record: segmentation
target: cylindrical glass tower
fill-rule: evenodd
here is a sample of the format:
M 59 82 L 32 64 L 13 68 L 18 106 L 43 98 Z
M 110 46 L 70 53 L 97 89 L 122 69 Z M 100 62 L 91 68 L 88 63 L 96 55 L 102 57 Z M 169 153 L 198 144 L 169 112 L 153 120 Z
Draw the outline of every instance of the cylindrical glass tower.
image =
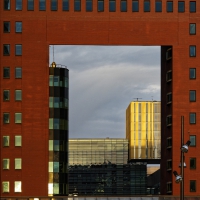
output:
M 54 61 L 49 69 L 49 157 L 48 170 L 49 174 L 48 187 L 48 192 L 49 196 L 54 195 L 52 196 L 59 195 L 68 195 L 68 70 L 65 66 L 57 65 Z

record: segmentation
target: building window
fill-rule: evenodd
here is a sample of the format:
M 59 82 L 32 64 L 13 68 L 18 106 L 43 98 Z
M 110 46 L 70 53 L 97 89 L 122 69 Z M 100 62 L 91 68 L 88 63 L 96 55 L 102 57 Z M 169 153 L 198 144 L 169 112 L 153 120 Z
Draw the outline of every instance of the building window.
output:
M 103 12 L 104 10 L 104 0 L 98 0 L 98 12 Z
M 3 123 L 6 124 L 10 123 L 10 114 L 8 113 L 3 113 Z
M 10 0 L 4 0 L 4 10 L 10 10 Z
M 144 12 L 150 12 L 150 1 L 148 0 L 144 0 Z
M 51 0 L 51 11 L 57 11 L 57 2 L 58 4 L 57 0 Z
M 196 180 L 190 180 L 190 192 L 196 192 Z
M 29 11 L 33 11 L 34 9 L 34 0 L 28 0 L 27 5 L 27 10 Z
M 132 12 L 139 12 L 139 1 L 137 0 L 133 0 L 132 3 Z
M 22 122 L 22 113 L 15 113 L 15 123 L 21 124 Z
M 22 10 L 22 0 L 18 0 L 14 1 L 16 2 L 15 6 L 16 10 Z
M 168 82 L 172 80 L 172 71 L 171 70 L 167 72 L 166 77 L 166 81 Z
M 74 11 L 81 11 L 81 0 L 74 0 Z
M 22 78 L 22 68 L 20 67 L 16 67 L 15 70 L 15 78 Z
M 170 49 L 167 49 L 166 54 L 166 60 L 168 60 L 172 59 L 172 48 L 168 48 Z
M 22 169 L 22 162 L 21 158 L 15 158 L 15 169 Z
M 9 169 L 10 161 L 9 159 L 3 159 L 3 169 Z
M 93 1 L 91 0 L 86 0 L 86 10 L 87 12 L 91 12 L 93 7 Z
M 172 124 L 172 116 L 170 115 L 168 115 L 166 119 L 167 126 L 171 126 Z
M 22 145 L 22 136 L 15 136 L 15 146 L 17 147 L 21 147 Z
M 9 101 L 10 99 L 10 90 L 3 90 L 3 101 Z
M 22 99 L 22 90 L 15 90 L 15 100 L 17 101 L 21 101 Z
M 155 5 L 155 11 L 158 12 L 162 12 L 162 1 L 156 0 Z
M 184 12 L 185 12 L 185 2 L 183 1 L 179 1 L 178 4 L 178 11 L 179 13 Z
M 190 169 L 196 169 L 196 158 L 190 158 Z
M 9 182 L 8 181 L 4 181 L 3 183 L 2 181 L 2 192 L 5 193 L 9 192 Z
M 3 29 L 4 33 L 10 33 L 10 22 L 3 22 L 4 26 L 3 24 Z
M 196 46 L 192 45 L 191 44 L 189 51 L 190 49 L 190 57 L 196 57 Z
M 172 138 L 170 137 L 168 138 L 167 139 L 167 148 L 171 148 L 172 146 Z
M 3 47 L 3 55 L 5 56 L 9 56 L 10 54 L 10 45 L 8 44 L 4 44 Z
M 168 171 L 172 169 L 172 160 L 170 159 L 171 160 L 167 160 L 167 169 Z
M 172 184 L 173 183 L 169 182 L 167 184 L 167 193 L 171 193 L 172 191 Z
M 114 0 L 109 0 L 109 12 L 115 12 L 116 10 L 116 1 Z
M 15 32 L 18 33 L 22 33 L 22 22 L 15 22 Z
M 194 146 L 192 147 L 196 146 L 196 136 L 194 135 L 190 135 L 190 142 L 191 140 L 190 146 Z
M 69 0 L 63 0 L 63 11 L 69 11 Z
M 189 96 L 190 102 L 195 102 L 196 100 L 196 90 L 190 90 L 189 92 Z
M 196 79 L 196 68 L 190 68 L 189 71 L 189 78 L 192 79 Z
M 10 78 L 10 68 L 8 67 L 3 67 L 3 78 Z
M 190 35 L 195 35 L 196 33 L 196 24 L 194 23 L 190 23 L 189 29 L 190 31 Z
M 121 0 L 121 12 L 127 12 L 127 0 Z
M 167 1 L 167 6 L 166 4 L 167 12 L 173 12 L 173 1 Z
M 167 103 L 171 103 L 172 101 L 172 93 L 168 93 L 167 96 Z
M 3 145 L 4 147 L 8 147 L 9 145 L 9 143 L 10 139 L 9 141 L 10 137 L 8 136 L 3 136 Z
M 196 11 L 196 1 L 190 1 L 190 12 L 193 13 L 191 12 L 195 13 Z
M 46 9 L 46 0 L 39 0 L 39 10 L 41 11 L 45 11 Z
M 21 56 L 22 54 L 22 45 L 21 44 L 17 44 L 16 46 L 15 44 L 15 55 L 17 56 Z
M 22 188 L 22 184 L 21 181 L 15 181 L 14 184 L 14 192 L 21 192 L 22 191 L 21 186 Z
M 189 121 L 190 119 L 190 124 L 196 124 L 196 113 L 190 113 L 189 118 L 190 116 Z

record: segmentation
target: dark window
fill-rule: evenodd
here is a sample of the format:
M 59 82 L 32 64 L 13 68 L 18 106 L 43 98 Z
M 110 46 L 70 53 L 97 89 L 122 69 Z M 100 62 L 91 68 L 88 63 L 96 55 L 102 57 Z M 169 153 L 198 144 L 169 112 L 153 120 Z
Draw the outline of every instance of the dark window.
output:
M 57 0 L 51 0 L 51 11 L 57 11 Z
M 121 12 L 126 12 L 127 10 L 127 0 L 121 0 Z
M 166 81 L 168 82 L 172 80 L 172 71 L 168 71 L 166 75 Z
M 22 10 L 22 0 L 16 0 L 16 5 L 15 3 L 16 10 Z
M 10 22 L 3 22 L 4 26 L 3 29 L 4 27 L 4 33 L 9 33 L 10 31 Z
M 190 1 L 190 12 L 196 12 L 196 1 Z
M 10 78 L 10 68 L 8 67 L 3 67 L 3 78 Z
M 87 12 L 91 12 L 93 8 L 93 1 L 91 0 L 86 0 L 86 10 Z
M 99 12 L 103 12 L 104 10 L 104 0 L 98 0 L 98 10 Z
M 63 0 L 63 11 L 69 11 L 69 0 Z
M 39 0 L 39 10 L 41 11 L 45 11 L 46 9 L 46 0 Z
M 167 7 L 167 12 L 173 12 L 173 1 L 167 1 L 167 6 L 166 9 Z
M 15 90 L 15 100 L 17 101 L 21 101 L 22 99 L 22 90 Z
M 114 0 L 109 0 L 109 12 L 115 12 L 116 10 L 116 1 Z
M 172 146 L 172 138 L 170 137 L 171 138 L 167 138 L 167 148 L 171 148 Z
M 10 45 L 8 44 L 4 44 L 3 47 L 3 55 L 7 55 L 5 56 L 10 55 Z
M 172 93 L 168 93 L 167 96 L 167 103 L 173 102 L 172 101 Z
M 22 68 L 20 67 L 16 67 L 15 70 L 15 78 L 22 78 Z
M 190 139 L 189 140 L 191 141 L 190 146 L 196 146 L 196 136 L 194 135 L 190 135 Z
M 196 192 L 196 180 L 190 180 L 190 192 Z
M 192 45 L 190 47 L 190 57 L 196 57 L 196 46 Z
M 22 31 L 22 22 L 15 22 L 15 32 L 17 33 L 21 33 Z
M 196 79 L 196 68 L 190 68 L 189 71 L 189 78 L 192 79 Z
M 74 0 L 74 11 L 81 11 L 81 0 Z
M 21 44 L 17 44 L 16 46 L 15 44 L 15 55 L 17 56 L 21 56 L 22 54 L 22 45 Z
M 189 94 L 190 100 L 190 102 L 192 102 L 196 101 L 196 90 L 190 90 Z
M 171 126 L 172 122 L 172 116 L 170 115 L 168 115 L 166 119 L 166 122 L 167 126 Z
M 144 3 L 144 12 L 150 12 L 150 1 L 145 0 Z
M 190 23 L 190 24 L 189 28 L 190 32 L 191 35 L 195 35 L 196 33 L 196 24 L 194 23 Z
M 190 158 L 190 169 L 196 169 L 196 158 Z
M 139 4 L 138 0 L 133 0 L 132 3 L 132 12 L 139 12 Z
M 167 170 L 171 170 L 172 168 L 172 160 L 168 160 L 167 163 Z
M 4 10 L 10 10 L 10 0 L 4 0 Z
M 4 90 L 3 93 L 3 101 L 9 101 L 10 99 L 10 91 L 8 90 Z
M 166 60 L 170 60 L 172 57 L 172 48 L 168 48 L 170 49 L 167 49 L 166 54 Z
M 10 123 L 10 114 L 8 113 L 3 113 L 3 123 L 6 124 Z
M 173 183 L 169 182 L 167 184 L 167 192 L 170 192 L 171 194 L 172 190 L 172 184 Z
M 196 113 L 190 113 L 189 117 L 190 123 L 191 124 L 196 124 Z
M 183 1 L 179 1 L 178 4 L 178 12 L 180 13 L 181 12 L 185 12 L 185 2 Z
M 162 1 L 156 1 L 155 4 L 155 11 L 158 12 L 162 12 Z
M 27 5 L 27 10 L 32 11 L 34 10 L 34 0 L 28 0 Z

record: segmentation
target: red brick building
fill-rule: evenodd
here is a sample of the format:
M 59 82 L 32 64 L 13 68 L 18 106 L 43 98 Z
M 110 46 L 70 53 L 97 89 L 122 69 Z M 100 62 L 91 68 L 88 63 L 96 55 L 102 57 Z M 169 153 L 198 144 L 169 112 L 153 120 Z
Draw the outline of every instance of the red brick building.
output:
M 1 42 L 0 55 L 1 68 L 0 72 L 1 100 L 0 107 L 1 113 L 0 117 L 1 151 L 0 157 L 2 163 L 0 180 L 2 185 L 6 183 L 0 190 L 1 196 L 48 196 L 49 174 L 48 170 L 49 152 L 49 45 L 53 44 L 58 45 L 128 45 L 161 46 L 161 61 L 162 141 L 161 184 L 161 194 L 179 195 L 179 185 L 175 184 L 175 179 L 171 171 L 178 170 L 180 159 L 180 139 L 181 115 L 185 117 L 185 140 L 192 139 L 192 146 L 185 158 L 187 166 L 185 173 L 185 195 L 199 195 L 200 187 L 199 181 L 200 175 L 198 171 L 200 154 L 200 147 L 194 142 L 199 140 L 198 132 L 200 128 L 200 107 L 198 103 L 200 87 L 200 73 L 198 69 L 199 61 L 198 56 L 200 52 L 199 48 L 200 43 L 198 30 L 200 11 L 199 1 L 190 0 L 71 0 L 0 0 L 0 38 Z M 9 187 L 9 192 L 3 190 Z M 195 166 L 190 164 L 195 162 Z M 5 168 L 9 165 L 9 169 Z M 22 168 L 18 168 L 21 164 Z

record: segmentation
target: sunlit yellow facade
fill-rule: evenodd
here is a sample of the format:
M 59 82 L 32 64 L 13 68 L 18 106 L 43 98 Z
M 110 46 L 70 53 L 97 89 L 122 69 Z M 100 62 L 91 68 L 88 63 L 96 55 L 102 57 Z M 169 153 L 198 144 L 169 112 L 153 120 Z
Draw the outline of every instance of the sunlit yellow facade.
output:
M 161 156 L 161 148 L 160 144 L 161 138 L 161 106 L 160 102 L 151 101 L 147 102 L 143 102 L 137 101 L 135 102 L 131 102 L 128 107 L 126 111 L 126 137 L 129 141 L 129 159 L 159 159 Z

